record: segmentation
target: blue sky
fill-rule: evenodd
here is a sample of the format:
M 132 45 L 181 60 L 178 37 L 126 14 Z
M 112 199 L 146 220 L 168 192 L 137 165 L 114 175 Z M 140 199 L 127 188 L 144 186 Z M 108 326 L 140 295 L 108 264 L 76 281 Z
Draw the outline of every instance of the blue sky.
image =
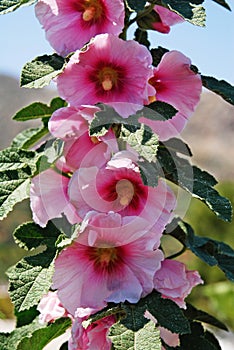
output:
M 219 79 L 224 79 L 234 85 L 234 70 L 233 66 L 234 60 L 234 13 L 226 10 L 211 0 L 206 0 L 205 5 L 207 13 L 207 21 L 206 28 L 200 28 L 188 23 L 180 24 L 172 27 L 170 34 L 166 35 L 150 31 L 150 38 L 152 43 L 152 47 L 162 46 L 171 50 L 175 49 L 180 51 L 191 58 L 192 62 L 197 66 L 202 74 L 214 76 Z M 34 14 L 34 6 L 23 7 L 12 13 L 0 16 L 0 45 L 1 49 L 0 62 L 0 73 L 10 75 L 19 78 L 21 70 L 24 64 L 39 55 L 48 54 L 52 53 L 52 49 L 46 40 L 42 29 Z M 233 0 L 228 1 L 234 12 L 234 7 Z

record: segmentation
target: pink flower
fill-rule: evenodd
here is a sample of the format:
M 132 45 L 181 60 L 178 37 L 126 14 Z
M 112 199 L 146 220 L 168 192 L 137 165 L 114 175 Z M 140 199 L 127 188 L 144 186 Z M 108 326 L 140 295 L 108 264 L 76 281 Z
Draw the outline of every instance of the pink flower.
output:
M 91 324 L 85 329 L 82 324 L 83 318 L 76 318 L 73 324 L 72 329 L 71 337 L 68 342 L 68 350 L 99 350 L 97 349 L 105 350 L 111 350 L 111 341 L 107 336 L 109 329 L 116 321 L 114 316 L 109 316 L 95 322 Z
M 62 305 L 57 295 L 57 292 L 53 292 L 49 291 L 47 295 L 43 296 L 37 308 L 40 313 L 39 318 L 39 322 L 42 323 L 52 322 L 61 317 L 65 317 L 68 316 L 68 315 L 65 309 Z
M 33 178 L 32 181 L 30 191 L 30 202 L 31 208 L 33 215 L 33 219 L 39 226 L 45 227 L 48 221 L 54 218 L 62 217 L 62 213 L 64 213 L 70 223 L 73 224 L 80 222 L 81 220 L 72 204 L 70 202 L 67 194 L 68 186 L 70 179 L 57 172 L 52 169 L 48 169 Z
M 160 267 L 163 257 L 163 253 L 158 249 L 160 242 L 160 236 L 148 230 L 148 222 L 137 216 L 134 221 L 128 217 L 122 218 L 118 213 L 99 214 L 95 212 L 91 212 L 87 214 L 77 238 L 73 242 L 72 244 L 63 250 L 55 261 L 55 272 L 53 278 L 53 289 L 58 289 L 58 295 L 63 304 L 70 313 L 74 315 L 77 308 L 84 308 L 99 309 L 105 307 L 107 302 L 113 302 L 118 303 L 126 300 L 133 303 L 137 302 L 140 298 L 150 293 L 153 289 L 153 278 L 155 273 Z
M 124 151 L 118 153 L 107 163 L 106 167 L 99 169 L 97 166 L 80 168 L 74 173 L 70 182 L 68 192 L 71 203 L 77 208 L 77 212 L 82 218 L 91 210 L 102 212 L 108 212 L 110 211 L 117 212 L 123 216 L 140 216 L 148 221 L 157 232 L 163 232 L 166 225 L 170 220 L 172 214 L 171 213 L 175 206 L 175 197 L 173 193 L 163 180 L 159 178 L 158 186 L 154 188 L 146 186 L 143 184 L 138 166 L 129 157 L 130 152 Z
M 35 7 L 35 12 L 38 19 L 45 30 L 47 39 L 51 45 L 60 55 L 64 56 L 82 47 L 93 37 L 98 34 L 105 33 L 110 33 L 116 35 L 120 34 L 124 25 L 124 2 L 121 0 L 114 0 L 110 1 L 104 0 L 39 0 Z
M 163 141 L 175 136 L 183 129 L 187 121 L 188 117 L 190 117 L 200 99 L 200 95 L 202 90 L 202 84 L 200 75 L 195 73 L 190 69 L 191 63 L 190 59 L 185 56 L 181 53 L 177 51 L 171 51 L 164 54 L 158 66 L 154 70 L 154 77 L 150 79 L 150 82 L 154 87 L 157 93 L 153 99 L 168 103 L 175 107 L 178 111 L 175 116 L 171 119 L 163 121 L 153 121 L 143 117 L 138 120 L 150 126 L 154 132 L 158 134 L 161 141 Z
M 181 16 L 174 12 L 170 10 L 165 7 L 159 5 L 155 5 L 154 8 L 154 10 L 158 15 L 159 16 L 158 21 L 151 23 L 151 25 L 153 28 L 153 29 L 162 33 L 166 34 L 170 32 L 170 27 L 175 24 L 184 22 L 185 21 Z
M 86 46 L 85 50 L 80 51 L 76 51 L 69 61 L 63 72 L 57 78 L 57 85 L 60 96 L 64 98 L 72 105 L 78 107 L 81 105 L 94 104 L 102 102 L 114 107 L 119 114 L 126 117 L 143 107 L 141 106 L 148 101 L 148 97 L 155 94 L 155 89 L 147 82 L 153 75 L 153 71 L 151 66 L 152 58 L 148 50 L 143 46 L 133 40 L 125 41 L 111 34 L 102 34 L 97 36 Z
M 191 292 L 192 288 L 199 284 L 203 283 L 202 279 L 197 271 L 188 271 L 183 263 L 173 260 L 166 259 L 162 262 L 161 269 L 157 271 L 155 275 L 154 280 L 155 289 L 161 293 L 163 298 L 168 298 L 172 300 L 176 303 L 182 308 L 187 308 L 184 300 L 189 294 Z
M 77 169 L 81 166 L 88 166 L 95 165 L 99 167 L 103 166 L 110 158 L 112 153 L 118 152 L 118 147 L 115 135 L 113 131 L 109 130 L 104 136 L 99 138 L 95 137 L 90 137 L 88 129 L 89 123 L 94 117 L 95 112 L 100 111 L 99 107 L 91 106 L 82 106 L 79 109 L 71 106 L 56 110 L 52 115 L 49 122 L 49 129 L 53 136 L 60 138 L 65 141 L 63 154 L 66 160 L 66 164 L 73 171 Z

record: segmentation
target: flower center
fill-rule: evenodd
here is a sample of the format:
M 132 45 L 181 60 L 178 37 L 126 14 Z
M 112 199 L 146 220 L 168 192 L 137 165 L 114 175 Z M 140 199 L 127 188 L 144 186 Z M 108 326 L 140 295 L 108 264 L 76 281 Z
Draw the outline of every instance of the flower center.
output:
M 85 0 L 83 4 L 83 13 L 82 17 L 85 22 L 88 22 L 92 20 L 97 20 L 101 17 L 103 12 L 103 8 L 101 2 L 97 0 Z
M 123 206 L 127 206 L 132 200 L 135 193 L 135 190 L 133 185 L 130 181 L 126 179 L 121 179 L 123 180 L 118 181 L 116 185 L 116 192 L 118 196 L 118 199 L 121 205 Z
M 106 66 L 108 67 L 103 67 L 98 73 L 98 79 L 104 91 L 110 91 L 113 87 L 117 86 L 118 76 L 118 74 L 116 70 L 111 67 Z
M 111 269 L 115 263 L 118 259 L 118 252 L 117 247 L 106 247 L 102 248 L 92 248 L 91 259 L 94 260 L 96 266 L 101 267 L 101 269 Z

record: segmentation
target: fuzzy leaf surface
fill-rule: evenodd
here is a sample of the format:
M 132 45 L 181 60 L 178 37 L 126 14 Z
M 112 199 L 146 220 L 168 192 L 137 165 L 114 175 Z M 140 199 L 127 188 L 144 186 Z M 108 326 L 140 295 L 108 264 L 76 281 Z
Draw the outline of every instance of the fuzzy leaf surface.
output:
M 4 219 L 7 215 L 13 208 L 15 204 L 29 197 L 29 191 L 30 177 L 35 173 L 36 169 L 36 161 L 35 152 L 32 151 L 20 150 L 16 148 L 8 148 L 0 152 L 0 220 Z
M 61 72 L 64 65 L 64 59 L 60 56 L 56 54 L 50 55 L 45 55 L 37 57 L 30 62 L 26 63 L 22 70 L 20 86 L 27 88 L 41 88 L 49 84 L 51 80 L 57 76 Z
M 17 347 L 17 350 L 25 350 L 32 349 L 43 350 L 45 346 L 51 342 L 54 339 L 65 333 L 66 330 L 70 327 L 71 327 L 71 320 L 68 318 L 60 318 L 51 324 L 44 327 L 36 330 L 31 334 L 30 335 L 23 338 Z
M 0 0 L 0 14 L 5 14 L 13 11 L 24 5 L 30 5 L 35 3 L 37 1 L 35 0 Z
M 18 243 L 20 247 L 30 250 L 36 248 L 46 246 L 46 250 L 39 254 L 26 257 L 18 262 L 15 266 L 11 267 L 8 271 L 9 280 L 10 284 L 9 289 L 9 293 L 17 311 L 20 312 L 31 308 L 38 303 L 43 294 L 47 293 L 50 287 L 53 273 L 53 260 L 56 254 L 56 248 L 55 244 L 60 234 L 60 232 L 50 221 L 46 228 L 42 228 L 34 223 L 27 223 L 20 226 L 16 230 L 14 234 L 16 242 Z
M 168 5 L 171 10 L 173 10 L 179 14 L 186 20 L 197 26 L 205 26 L 206 16 L 205 9 L 200 5 L 205 1 L 203 0 L 193 0 L 192 2 L 189 0 L 179 0 L 181 1 L 175 0 L 162 0 L 163 4 Z
M 24 149 L 28 149 L 34 145 L 43 137 L 47 134 L 48 134 L 48 128 L 43 125 L 40 127 L 26 129 L 21 132 L 12 140 L 11 147 L 14 147 Z
M 216 78 L 207 76 L 201 76 L 203 86 L 221 96 L 224 100 L 233 105 L 234 105 L 234 86 L 233 86 L 224 80 L 217 80 Z
M 17 328 L 10 333 L 0 333 L 0 350 L 16 350 L 19 344 L 22 339 L 23 338 L 27 336 L 31 336 L 34 331 L 41 328 L 45 327 L 37 321 L 33 321 L 30 325 L 26 325 L 19 328 Z
M 150 321 L 141 329 L 136 332 L 130 330 L 123 325 L 119 323 L 115 324 L 111 327 L 110 334 L 109 336 L 114 346 L 115 350 L 161 350 L 160 332 L 155 328 L 154 322 Z
M 153 292 L 144 298 L 143 298 L 136 304 L 130 304 L 126 303 L 122 305 L 127 317 L 122 319 L 121 322 L 124 326 L 133 331 L 137 331 L 150 321 L 144 316 L 144 315 L 147 310 L 157 320 L 159 325 L 170 330 L 175 333 L 184 334 L 190 332 L 189 322 L 188 321 L 179 307 L 172 301 L 168 299 L 163 299 L 159 293 L 155 291 Z
M 122 127 L 121 138 L 125 141 L 142 157 L 148 161 L 152 162 L 156 160 L 155 154 L 156 155 L 158 144 L 158 139 L 157 135 L 152 132 L 148 127 L 141 123 L 140 128 L 135 127 L 123 126 Z

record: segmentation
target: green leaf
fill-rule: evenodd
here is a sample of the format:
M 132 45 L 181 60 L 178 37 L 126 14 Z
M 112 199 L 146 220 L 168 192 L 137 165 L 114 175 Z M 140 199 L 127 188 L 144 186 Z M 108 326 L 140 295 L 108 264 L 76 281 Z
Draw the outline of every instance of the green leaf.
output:
M 227 2 L 224 0 L 212 0 L 222 6 L 228 10 L 232 11 L 231 10 L 231 9 Z
M 149 50 L 150 44 L 150 43 L 148 39 L 148 36 L 147 31 L 142 30 L 138 28 L 137 28 L 134 34 L 135 38 L 133 39 L 138 42 L 142 45 L 146 46 Z
M 223 80 L 220 80 L 220 81 L 213 77 L 205 76 L 202 75 L 201 77 L 203 86 L 221 96 L 224 100 L 233 105 L 234 105 L 234 86 Z
M 14 266 L 10 268 L 7 272 L 9 279 L 10 284 L 9 287 L 9 293 L 17 312 L 27 310 L 36 305 L 37 305 L 43 295 L 47 293 L 51 285 L 51 281 L 53 273 L 53 266 L 48 264 L 53 262 L 54 254 L 50 254 L 42 253 L 44 254 L 39 254 L 33 257 L 29 257 L 21 260 Z
M 17 312 L 17 310 L 13 310 L 15 311 L 16 321 L 17 322 L 16 325 L 17 329 L 19 327 L 21 327 L 31 323 L 39 314 L 39 312 L 36 308 L 35 306 L 27 310 L 25 310 L 21 312 Z
M 40 118 L 45 119 L 49 119 L 54 111 L 58 109 L 66 106 L 67 104 L 64 100 L 59 97 L 55 97 L 57 98 L 52 99 L 50 106 L 40 102 L 35 102 L 17 112 L 13 117 L 13 120 L 20 121 L 26 121 Z
M 142 111 L 143 116 L 148 119 L 157 121 L 164 121 L 170 119 L 176 115 L 177 111 L 174 107 L 167 103 L 160 101 L 156 101 L 146 106 Z
M 23 68 L 21 75 L 21 79 L 20 86 L 27 88 L 41 88 L 49 84 L 51 80 L 57 76 L 62 70 L 65 62 L 63 58 L 55 53 L 51 55 L 46 55 L 40 56 L 36 58 L 32 61 L 27 63 Z
M 140 170 L 141 177 L 144 184 L 144 185 L 148 186 L 155 187 L 158 185 L 158 180 L 160 172 L 160 171 L 157 167 L 157 163 L 146 161 L 148 160 L 141 160 L 137 162 Z
M 150 313 L 157 321 L 159 325 L 170 330 L 175 333 L 182 334 L 190 332 L 189 322 L 188 321 L 179 307 L 172 301 L 168 299 L 163 299 L 158 292 L 154 291 L 153 292 L 144 298 L 143 298 L 136 304 L 130 304 L 126 303 L 122 305 L 122 306 L 126 313 L 126 318 L 121 319 L 121 322 L 124 326 L 133 331 L 137 331 L 145 325 L 149 320 L 144 317 L 146 311 L 150 312 Z
M 208 324 L 214 326 L 223 330 L 228 331 L 228 329 L 225 324 L 224 324 L 213 316 L 201 310 L 196 309 L 195 307 L 190 304 L 186 303 L 186 307 L 187 307 L 184 311 L 185 317 L 192 321 L 194 320 L 207 323 Z
M 191 334 L 181 335 L 180 338 L 180 345 L 179 349 L 184 350 L 221 350 L 221 348 L 219 344 L 217 339 L 215 338 L 213 334 L 203 329 L 202 325 L 199 323 L 194 322 L 192 323 L 191 324 Z
M 14 233 L 15 240 L 20 247 L 31 250 L 32 249 L 46 246 L 46 250 L 39 254 L 27 257 L 21 260 L 14 266 L 9 269 L 7 273 L 9 277 L 10 286 L 9 287 L 9 293 L 17 311 L 20 312 L 29 309 L 38 303 L 42 296 L 42 295 L 47 293 L 50 287 L 53 273 L 53 265 L 52 263 L 56 254 L 56 242 L 60 234 L 60 232 L 50 221 L 46 228 L 42 228 L 34 223 L 30 222 L 19 226 Z
M 205 203 L 219 218 L 225 221 L 231 221 L 232 217 L 232 207 L 230 202 L 227 198 L 220 196 L 218 192 L 213 188 L 217 183 L 214 177 L 208 173 L 200 169 L 195 166 L 191 166 L 189 162 L 185 159 L 181 158 L 177 156 L 176 152 L 170 151 L 163 147 L 165 146 L 159 146 L 157 154 L 157 159 L 161 166 L 164 172 L 166 178 L 178 185 L 184 189 L 188 192 L 194 197 L 199 199 Z
M 180 139 L 176 138 L 172 138 L 167 141 L 164 141 L 163 144 L 165 148 L 171 152 L 179 153 L 184 155 L 187 156 L 191 157 L 192 155 L 191 148 L 190 150 L 189 146 Z
M 123 126 L 122 127 L 121 138 L 129 144 L 139 155 L 145 159 L 150 162 L 152 162 L 156 160 L 156 155 L 158 144 L 158 138 L 148 127 L 143 124 L 141 124 L 140 128 L 135 127 Z
M 4 219 L 7 215 L 13 208 L 16 203 L 20 202 L 24 199 L 28 198 L 29 192 L 30 177 L 33 176 L 36 170 L 36 161 L 35 152 L 31 151 L 21 150 L 14 148 L 8 148 L 0 152 L 0 220 Z
M 19 328 L 17 328 L 10 333 L 0 333 L 0 350 L 16 350 L 18 345 L 22 339 L 23 338 L 27 336 L 29 336 L 36 330 L 44 327 L 46 327 L 41 324 L 38 323 L 38 321 L 34 321 L 29 325 L 24 326 Z
M 62 155 L 63 151 L 64 142 L 60 139 L 53 139 L 48 141 L 43 144 L 42 149 L 36 150 L 41 152 L 39 158 L 38 156 L 37 165 L 38 172 L 41 172 L 51 167 L 51 165 L 55 163 L 60 157 Z
M 154 322 L 150 321 L 141 329 L 136 332 L 132 331 L 128 329 L 123 325 L 119 323 L 115 324 L 111 327 L 109 336 L 114 346 L 114 349 L 119 350 L 161 350 L 160 332 L 155 328 Z
M 37 1 L 35 0 L 0 0 L 0 14 L 5 14 L 13 11 L 24 5 L 30 5 L 35 3 Z
M 144 9 L 145 5 L 147 1 L 145 0 L 125 0 L 127 6 L 130 10 L 138 12 Z
M 178 226 L 169 234 L 177 239 L 184 245 L 188 247 L 193 253 L 206 263 L 211 266 L 217 265 L 225 274 L 229 280 L 234 281 L 234 251 L 231 247 L 224 243 L 205 237 L 200 237 L 195 235 L 192 227 L 188 224 L 179 220 L 177 222 Z
M 200 26 L 205 26 L 206 16 L 205 9 L 199 4 L 202 4 L 204 0 L 193 0 L 191 4 L 191 0 L 179 0 L 181 1 L 175 0 L 163 0 L 162 2 L 163 4 L 168 6 L 171 10 L 173 10 L 183 17 L 186 20 L 195 25 Z
M 13 234 L 15 241 L 19 246 L 21 248 L 28 250 L 34 249 L 44 245 L 53 249 L 58 238 L 60 234 L 60 232 L 52 222 L 49 222 L 45 228 L 43 228 L 33 222 L 27 222 L 17 227 Z
M 14 147 L 23 149 L 27 149 L 31 147 L 43 137 L 47 134 L 48 134 L 48 128 L 44 126 L 39 127 L 26 129 L 24 130 L 20 133 L 12 140 L 11 147 Z
M 65 333 L 66 330 L 70 327 L 71 327 L 71 319 L 69 318 L 60 318 L 53 323 L 42 328 L 36 330 L 31 334 L 23 338 L 17 347 L 17 350 L 25 350 L 32 349 L 43 350 L 45 346 L 51 342 L 52 340 Z

